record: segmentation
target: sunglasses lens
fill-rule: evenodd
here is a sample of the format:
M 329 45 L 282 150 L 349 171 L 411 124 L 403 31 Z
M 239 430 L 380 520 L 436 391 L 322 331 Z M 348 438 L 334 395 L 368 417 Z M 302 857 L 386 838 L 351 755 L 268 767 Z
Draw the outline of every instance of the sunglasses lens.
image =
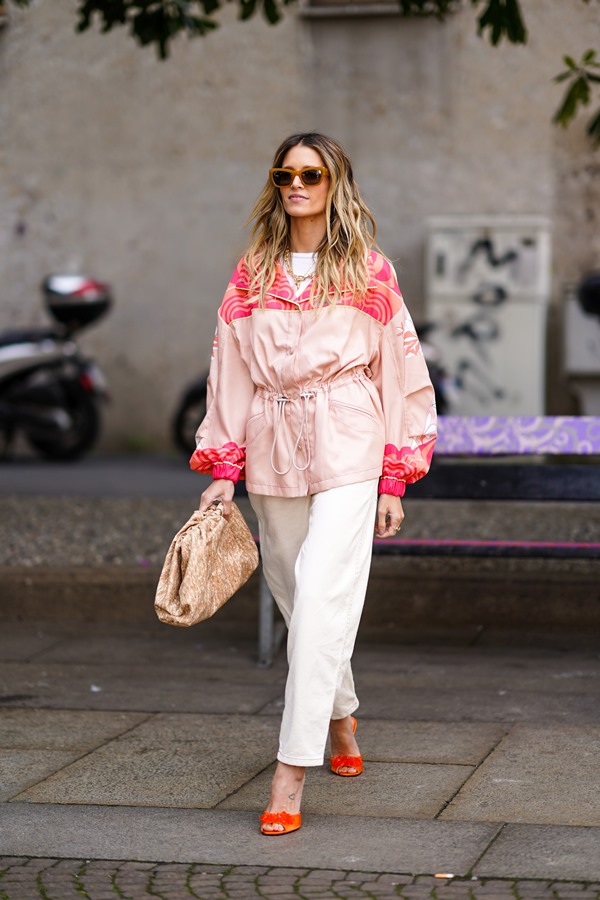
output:
M 320 183 L 322 176 L 322 171 L 319 169 L 310 169 L 302 172 L 301 178 L 303 183 L 308 186 L 316 185 Z
M 293 177 L 292 173 L 288 171 L 279 169 L 272 172 L 272 179 L 275 186 L 278 187 L 288 186 L 292 183 Z

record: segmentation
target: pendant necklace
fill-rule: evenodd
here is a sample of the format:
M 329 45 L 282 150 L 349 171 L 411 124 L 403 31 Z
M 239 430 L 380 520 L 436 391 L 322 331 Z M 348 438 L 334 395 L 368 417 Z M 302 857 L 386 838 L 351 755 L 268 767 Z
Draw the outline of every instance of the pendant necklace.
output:
M 296 275 L 293 270 L 292 266 L 291 253 L 290 249 L 286 248 L 283 255 L 284 263 L 288 273 L 294 282 L 296 293 L 300 290 L 302 283 L 311 279 L 314 277 L 314 271 L 304 275 Z

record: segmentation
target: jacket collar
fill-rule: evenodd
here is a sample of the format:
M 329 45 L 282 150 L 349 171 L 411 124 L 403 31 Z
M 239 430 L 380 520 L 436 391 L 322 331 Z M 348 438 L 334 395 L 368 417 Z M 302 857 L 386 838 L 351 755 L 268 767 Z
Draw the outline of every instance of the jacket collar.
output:
M 297 296 L 294 291 L 285 272 L 283 265 L 279 261 L 276 265 L 275 280 L 267 292 L 266 296 L 273 299 L 282 300 L 297 305 L 301 305 L 306 303 L 310 300 L 311 286 L 310 281 L 302 293 Z M 250 288 L 247 273 L 244 271 L 236 286 L 240 290 L 246 291 Z M 369 282 L 367 290 L 371 290 L 377 287 L 377 282 L 373 272 L 371 259 L 369 259 Z M 332 288 L 329 293 L 334 293 Z

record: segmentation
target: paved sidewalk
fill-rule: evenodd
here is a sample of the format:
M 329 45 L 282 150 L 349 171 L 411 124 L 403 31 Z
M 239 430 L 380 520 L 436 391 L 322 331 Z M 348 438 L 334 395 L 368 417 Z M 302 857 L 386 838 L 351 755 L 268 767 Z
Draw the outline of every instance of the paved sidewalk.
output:
M 376 566 L 354 661 L 360 700 L 358 736 L 366 771 L 359 779 L 337 779 L 324 767 L 309 771 L 303 805 L 304 827 L 283 838 L 264 838 L 257 829 L 273 770 L 286 669 L 283 653 L 270 671 L 256 667 L 256 586 L 243 592 L 211 621 L 190 630 L 159 625 L 151 609 L 158 564 L 172 535 L 197 499 L 196 483 L 173 471 L 174 462 L 149 461 L 133 474 L 131 463 L 92 461 L 80 468 L 41 469 L 33 463 L 0 472 L 0 513 L 0 900 L 191 898 L 416 898 L 486 900 L 600 897 L 600 649 L 598 639 L 598 562 L 579 565 L 540 561 L 402 561 Z M 458 515 L 460 529 L 542 528 L 543 518 L 533 504 L 484 510 L 482 504 L 431 510 L 407 503 L 411 529 L 444 528 Z M 586 515 L 561 507 L 559 521 L 570 534 L 597 527 L 599 508 L 591 503 Z M 558 511 L 547 505 L 542 511 L 549 521 Z
M 185 879 L 206 868 L 213 881 L 197 896 L 282 896 L 527 897 L 598 896 L 600 877 L 600 659 L 594 640 L 547 637 L 544 645 L 523 647 L 453 638 L 430 640 L 409 634 L 405 644 L 358 644 L 354 668 L 361 698 L 358 735 L 366 763 L 365 774 L 358 779 L 336 779 L 325 767 L 309 772 L 303 805 L 305 826 L 295 834 L 272 840 L 259 835 L 257 816 L 264 806 L 273 767 L 286 667 L 282 654 L 271 671 L 256 668 L 254 640 L 214 620 L 192 629 L 89 623 L 3 623 L 0 639 L 0 856 L 18 857 L 0 881 L 0 898 L 31 897 L 17 883 L 48 885 L 39 895 L 47 900 L 65 900 L 69 895 L 51 887 L 56 874 L 74 886 L 72 896 L 129 896 L 125 890 L 99 886 L 106 874 L 126 871 L 137 885 L 130 896 L 186 897 Z M 74 876 L 85 870 L 94 873 L 90 890 Z M 48 874 L 30 877 L 40 857 Z M 446 886 L 435 874 L 454 875 Z M 269 888 L 279 877 L 282 894 Z M 339 891 L 334 882 L 357 883 Z M 156 886 L 172 876 L 168 891 Z

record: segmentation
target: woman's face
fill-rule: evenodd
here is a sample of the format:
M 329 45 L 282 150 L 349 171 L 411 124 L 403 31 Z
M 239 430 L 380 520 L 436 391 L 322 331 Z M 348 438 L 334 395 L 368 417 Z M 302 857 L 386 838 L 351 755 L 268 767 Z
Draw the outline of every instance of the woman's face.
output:
M 326 202 L 330 181 L 330 177 L 324 175 L 319 185 L 307 186 L 302 183 L 300 176 L 296 175 L 290 186 L 279 188 L 285 211 L 292 217 L 319 217 L 324 215 L 326 207 Z M 303 145 L 296 145 L 287 152 L 282 161 L 281 167 L 297 170 L 307 167 L 322 167 L 324 163 L 319 153 L 313 148 Z

